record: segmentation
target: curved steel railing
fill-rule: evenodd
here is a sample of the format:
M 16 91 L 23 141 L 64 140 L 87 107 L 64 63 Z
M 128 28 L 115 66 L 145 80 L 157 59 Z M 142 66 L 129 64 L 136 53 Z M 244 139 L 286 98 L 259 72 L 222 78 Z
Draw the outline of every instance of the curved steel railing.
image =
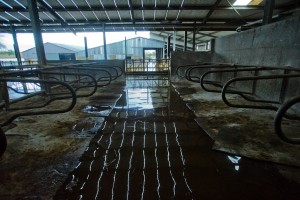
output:
M 300 77 L 300 72 L 299 74 L 294 73 L 296 74 L 292 74 L 272 75 L 266 75 L 256 76 L 240 77 L 231 79 L 225 83 L 222 89 L 222 99 L 224 102 L 226 104 L 231 107 L 242 108 L 262 109 L 274 110 L 277 111 L 278 107 L 279 106 L 267 105 L 255 105 L 245 104 L 241 105 L 230 103 L 226 97 L 227 90 L 232 83 L 239 81 L 259 80 L 277 79 L 292 78 Z M 236 94 L 239 92 L 237 91 L 230 90 L 230 93 L 232 94 Z
M 55 77 L 45 77 L 45 75 L 72 76 L 77 78 L 75 80 L 69 81 L 64 80 L 63 82 L 65 82 L 72 86 L 73 88 L 76 92 L 83 88 L 88 88 L 92 87 L 93 89 L 86 94 L 77 94 L 77 97 L 87 97 L 93 95 L 97 90 L 97 82 L 95 78 L 91 75 L 86 73 L 79 73 L 63 72 L 65 73 L 59 72 L 50 72 L 43 70 L 35 69 L 37 70 L 29 70 L 17 72 L 6 73 L 0 74 L 0 77 L 8 77 L 12 78 L 15 77 L 34 78 L 31 76 L 36 76 L 37 78 L 42 76 L 42 80 L 51 79 L 58 81 L 63 81 Z M 90 81 L 87 81 L 83 82 L 83 80 L 87 80 L 87 76 Z M 77 82 L 77 85 L 73 84 Z M 10 89 L 14 90 L 16 89 L 12 88 Z M 81 78 L 84 77 L 86 78 Z
M 18 113 L 14 115 L 11 117 L 7 118 L 5 122 L 0 123 L 0 126 L 5 126 L 12 122 L 12 121 L 18 117 L 23 116 L 33 115 L 48 114 L 54 114 L 66 112 L 70 111 L 75 105 L 76 103 L 76 94 L 72 87 L 68 84 L 61 81 L 43 80 L 28 79 L 14 78 L 0 78 L 0 82 L 5 82 L 9 81 L 14 82 L 26 82 L 47 84 L 56 85 L 60 85 L 64 87 L 70 91 L 71 96 L 60 96 L 55 98 L 55 100 L 72 99 L 72 100 L 70 104 L 67 108 L 63 109 L 49 110 L 48 111 L 46 110 L 34 112 L 30 112 Z
M 64 71 L 70 70 L 74 71 L 74 70 L 78 72 L 85 71 L 85 73 L 88 73 L 88 71 L 91 71 L 92 74 L 89 75 L 92 75 L 97 81 L 97 86 L 100 87 L 106 86 L 108 85 L 114 80 L 119 77 L 115 76 L 113 77 L 109 71 L 102 69 L 91 67 L 73 67 L 69 66 L 71 67 L 64 67 L 59 69 L 63 72 L 61 73 L 65 73 Z M 102 72 L 106 73 L 106 76 L 100 76 L 99 78 L 99 72 Z M 101 82 L 105 82 L 104 84 L 100 84 Z M 94 73 L 97 72 L 98 72 L 98 73 Z
M 21 116 L 37 115 L 62 113 L 70 111 L 75 105 L 76 103 L 76 94 L 72 87 L 66 83 L 60 81 L 46 80 L 27 79 L 17 78 L 6 78 L 0 77 L 0 82 L 5 82 L 5 83 L 9 81 L 12 82 L 18 82 L 29 83 L 27 82 L 45 84 L 56 85 L 60 85 L 65 88 L 69 91 L 71 95 L 67 96 L 60 96 L 53 98 L 51 102 L 55 100 L 71 99 L 70 103 L 67 107 L 60 109 L 52 109 L 48 110 L 42 109 L 44 110 L 23 111 L 11 112 L 10 114 L 6 114 L 5 117 L 4 122 L 0 122 L 0 156 L 3 154 L 6 148 L 7 144 L 5 135 L 1 127 L 5 126 L 9 124 L 15 119 Z M 47 105 L 50 103 L 49 101 Z
M 286 113 L 290 108 L 298 103 L 300 103 L 300 95 L 299 95 L 292 98 L 291 98 L 280 106 L 281 107 L 277 110 L 274 121 L 274 126 L 276 134 L 284 141 L 288 143 L 295 144 L 300 144 L 300 137 L 296 138 L 291 138 L 286 135 L 283 131 L 282 126 L 282 121 L 284 116 L 285 118 L 286 114 Z M 296 116 L 293 118 L 299 121 L 300 121 L 300 116 Z

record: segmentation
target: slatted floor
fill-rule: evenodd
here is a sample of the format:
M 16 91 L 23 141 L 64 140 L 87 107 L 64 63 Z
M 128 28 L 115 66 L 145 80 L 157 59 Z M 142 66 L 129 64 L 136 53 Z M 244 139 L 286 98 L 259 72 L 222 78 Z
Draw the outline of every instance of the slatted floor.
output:
M 275 199 L 289 197 L 295 197 L 300 193 L 295 193 L 297 185 L 292 181 L 283 178 L 273 164 L 255 161 L 211 150 L 212 141 L 195 122 L 192 114 L 185 106 L 173 90 L 169 91 L 163 88 L 148 89 L 127 88 L 119 102 L 104 123 L 102 128 L 95 136 L 90 145 L 86 150 L 75 169 L 69 176 L 64 184 L 58 191 L 54 199 L 169 199 L 224 199 L 231 198 L 236 199 L 271 198 Z M 290 196 L 286 196 L 286 191 L 291 191 Z M 159 94 L 169 94 L 167 98 Z

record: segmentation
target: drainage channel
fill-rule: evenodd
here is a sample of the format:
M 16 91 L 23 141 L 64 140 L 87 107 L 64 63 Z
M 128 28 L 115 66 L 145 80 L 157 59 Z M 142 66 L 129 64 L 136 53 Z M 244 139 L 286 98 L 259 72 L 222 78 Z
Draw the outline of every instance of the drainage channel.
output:
M 171 87 L 160 87 L 158 88 L 127 88 L 115 107 L 105 121 L 101 129 L 95 136 L 79 161 L 77 166 L 57 192 L 54 199 L 218 199 L 235 198 L 252 199 L 256 197 L 277 199 L 282 196 L 282 189 L 288 188 L 292 191 L 298 185 L 283 178 L 272 164 L 259 162 L 210 150 L 213 142 L 196 123 L 192 114 Z

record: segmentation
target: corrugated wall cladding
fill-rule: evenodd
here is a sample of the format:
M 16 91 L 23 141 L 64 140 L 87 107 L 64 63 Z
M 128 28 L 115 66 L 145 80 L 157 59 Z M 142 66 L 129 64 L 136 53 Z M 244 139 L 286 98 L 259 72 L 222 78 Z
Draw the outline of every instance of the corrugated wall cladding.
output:
M 59 54 L 62 53 L 75 53 L 77 52 L 61 47 L 51 43 L 45 43 L 44 46 L 46 57 L 49 60 L 59 60 Z M 37 59 L 36 50 L 36 48 L 32 48 L 22 52 L 22 57 L 26 60 L 28 60 Z
M 126 40 L 127 46 L 127 55 L 132 57 L 136 59 L 137 58 L 142 59 L 143 57 L 143 49 L 147 48 L 151 49 L 152 48 L 164 48 L 164 44 L 165 42 L 157 40 L 150 39 L 138 37 L 139 38 L 134 38 Z M 122 41 L 110 44 L 107 44 L 107 55 L 108 59 L 125 59 L 125 37 L 123 41 Z M 103 46 L 99 46 L 101 47 L 97 47 L 88 49 L 89 58 L 96 59 L 104 59 L 104 53 Z M 78 58 L 83 57 L 85 57 L 85 51 L 81 51 L 76 53 Z

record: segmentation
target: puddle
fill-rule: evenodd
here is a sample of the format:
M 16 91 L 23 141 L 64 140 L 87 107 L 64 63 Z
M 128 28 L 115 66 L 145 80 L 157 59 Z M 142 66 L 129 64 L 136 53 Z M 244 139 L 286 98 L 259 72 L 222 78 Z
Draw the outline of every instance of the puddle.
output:
M 54 199 L 204 199 L 231 199 L 234 192 L 234 199 L 252 199 L 256 198 L 265 199 L 277 199 L 282 195 L 282 191 L 290 191 L 283 196 L 290 200 L 298 194 L 299 184 L 283 178 L 272 163 L 258 162 L 249 159 L 214 151 L 212 149 L 213 142 L 197 124 L 193 114 L 172 88 L 157 88 L 153 89 L 149 88 L 127 88 L 117 105 L 106 118 L 102 126 L 89 145 L 79 161 L 77 166 L 57 192 Z M 102 112 L 96 108 L 89 109 L 97 112 Z
M 112 109 L 111 106 L 95 105 L 87 105 L 89 106 L 85 106 L 82 110 L 82 112 L 88 113 L 90 114 L 94 114 L 98 116 L 108 116 L 110 113 Z
M 83 120 L 79 122 L 72 126 L 72 130 L 76 132 L 74 133 L 80 136 L 85 136 L 89 134 L 96 134 L 98 130 L 99 130 L 102 125 L 104 121 L 104 118 L 102 117 L 90 117 L 88 118 Z

